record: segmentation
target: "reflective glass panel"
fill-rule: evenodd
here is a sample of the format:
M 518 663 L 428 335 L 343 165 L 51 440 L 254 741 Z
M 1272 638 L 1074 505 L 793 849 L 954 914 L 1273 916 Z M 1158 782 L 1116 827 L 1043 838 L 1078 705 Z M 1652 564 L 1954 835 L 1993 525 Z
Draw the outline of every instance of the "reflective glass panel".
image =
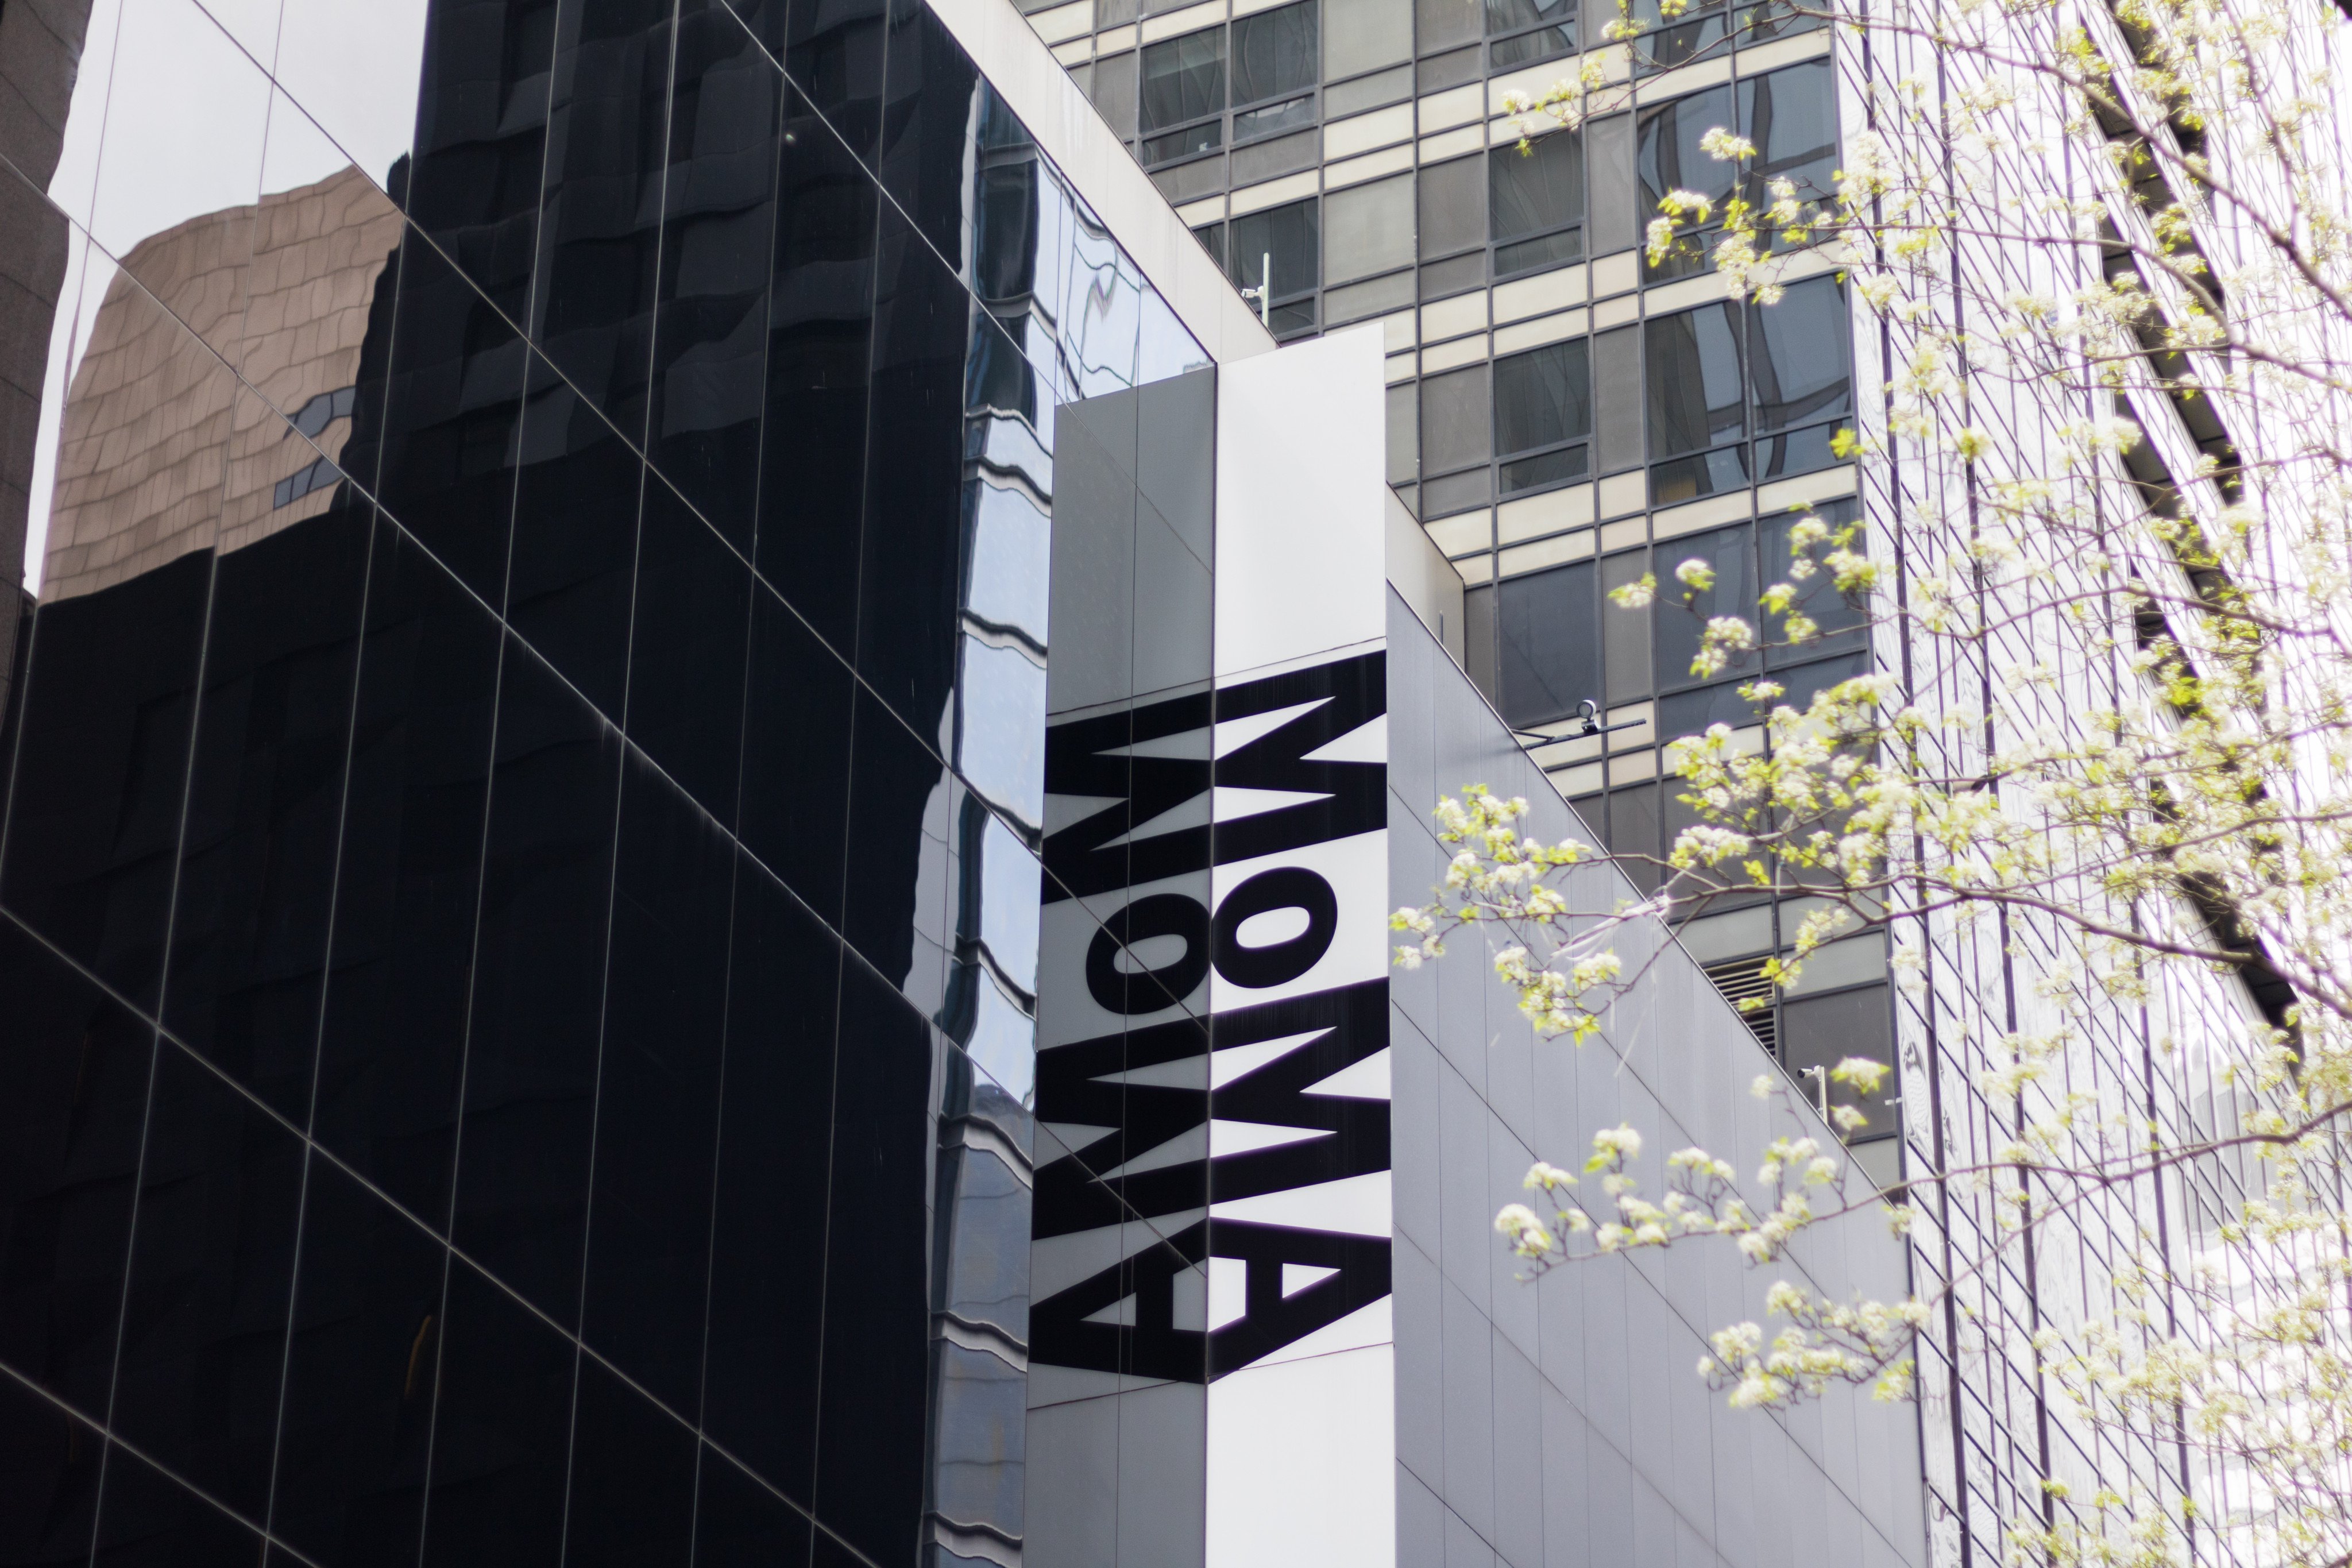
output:
M 1746 162 L 1750 201 L 1760 205 L 1769 204 L 1768 183 L 1780 177 L 1793 182 L 1799 201 L 1821 201 L 1832 195 L 1836 158 L 1835 78 L 1829 60 L 1811 61 L 1738 83 L 1741 131 L 1757 147 L 1757 156 Z
M 1746 430 L 1741 345 L 1736 305 L 1715 304 L 1645 322 L 1649 450 L 1654 458 L 1699 449 L 1741 436 Z
M 1523 154 L 1515 145 L 1496 148 L 1489 153 L 1489 221 L 1491 237 L 1497 240 L 1513 240 L 1580 222 L 1584 216 L 1585 195 L 1582 140 L 1579 132 L 1562 130 L 1539 138 Z
M 1541 724 L 1574 714 L 1582 700 L 1600 698 L 1600 626 L 1596 617 L 1594 564 L 1589 562 L 1506 580 L 1499 585 L 1499 634 L 1502 710 L 1507 721 L 1516 725 Z
M 1140 127 L 1149 132 L 1222 110 L 1225 105 L 1225 29 L 1220 26 L 1153 44 L 1142 51 Z
M 1233 102 L 1238 107 L 1296 92 L 1313 86 L 1318 79 L 1319 62 L 1316 0 L 1239 17 L 1233 24 Z
M 1580 339 L 1499 358 L 1494 363 L 1494 386 L 1496 451 L 1506 456 L 1589 436 L 1591 428 L 1589 341 Z
M 1822 276 L 1790 286 L 1777 303 L 1749 310 L 1748 368 L 1753 385 L 1759 433 L 1844 416 L 1852 410 L 1851 321 L 1843 289 L 1834 278 Z

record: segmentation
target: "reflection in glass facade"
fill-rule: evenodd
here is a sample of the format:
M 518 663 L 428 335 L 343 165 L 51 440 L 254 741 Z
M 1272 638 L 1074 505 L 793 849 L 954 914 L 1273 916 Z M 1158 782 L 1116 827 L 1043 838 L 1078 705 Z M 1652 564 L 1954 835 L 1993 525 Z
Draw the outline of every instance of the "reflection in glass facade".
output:
M 1019 1563 L 1052 461 L 1057 405 L 1206 364 L 1207 355 L 926 8 L 695 0 L 100 1 L 57 96 L 65 132 L 46 192 L 12 146 L 6 200 L 55 232 L 56 323 L 33 513 L 45 570 L 6 712 L 0 824 L 0 1426 L 12 1447 L 0 1531 L 12 1561 Z

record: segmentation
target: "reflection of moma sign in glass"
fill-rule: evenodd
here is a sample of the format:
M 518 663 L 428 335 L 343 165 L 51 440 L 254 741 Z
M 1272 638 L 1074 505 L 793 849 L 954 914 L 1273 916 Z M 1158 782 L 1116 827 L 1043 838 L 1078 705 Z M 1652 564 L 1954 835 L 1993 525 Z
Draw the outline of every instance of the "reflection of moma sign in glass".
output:
M 1389 1295 L 1387 1004 L 1380 937 L 1385 859 L 1383 654 L 1373 652 L 1217 689 L 1201 693 L 1057 725 L 1047 746 L 1049 793 L 1112 802 L 1047 839 L 1046 864 L 1078 893 L 1124 897 L 1083 939 L 1086 996 L 1115 1026 L 1045 1053 L 1039 1063 L 1037 1114 L 1066 1131 L 1066 1156 L 1040 1164 L 1034 1226 L 1040 1240 L 1114 1227 L 1129 1217 L 1180 1221 L 1163 1243 L 1110 1263 L 1032 1306 L 1033 1360 L 1201 1383 L 1220 1377 L 1323 1331 Z

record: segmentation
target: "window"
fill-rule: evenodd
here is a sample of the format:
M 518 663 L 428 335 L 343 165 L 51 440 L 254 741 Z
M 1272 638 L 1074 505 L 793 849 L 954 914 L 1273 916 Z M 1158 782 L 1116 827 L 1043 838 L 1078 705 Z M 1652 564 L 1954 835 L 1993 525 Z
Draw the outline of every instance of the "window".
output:
M 1641 26 L 1633 43 L 1637 64 L 1644 72 L 1668 69 L 1692 61 L 1703 53 L 1720 54 L 1727 31 L 1723 0 L 1702 0 L 1680 9 L 1670 26 L 1660 0 L 1633 0 L 1630 16 Z
M 1486 222 L 1483 209 L 1485 179 L 1480 158 L 1476 155 L 1423 167 L 1419 174 L 1419 248 L 1423 260 L 1432 259 L 1486 243 Z
M 1748 365 L 1754 393 L 1757 433 L 1770 438 L 1759 442 L 1755 466 L 1759 479 L 1817 470 L 1837 461 L 1829 445 L 1836 428 L 1852 412 L 1851 323 L 1842 289 L 1834 278 L 1822 277 L 1790 286 L 1778 304 L 1749 307 Z
M 1268 318 L 1270 329 L 1278 336 L 1311 328 L 1316 324 L 1315 290 L 1320 269 L 1318 217 L 1316 200 L 1311 199 L 1235 217 L 1228 223 L 1229 275 L 1239 288 L 1255 288 L 1265 285 L 1268 268 L 1272 275 Z
M 1760 206 L 1769 205 L 1768 182 L 1778 177 L 1791 180 L 1801 202 L 1824 201 L 1833 194 L 1837 136 L 1833 75 L 1829 61 L 1816 59 L 1738 83 L 1739 123 L 1758 151 L 1748 162 L 1747 200 Z
M 1583 700 L 1600 699 L 1600 627 L 1596 620 L 1594 563 L 1588 562 L 1506 580 L 1499 584 L 1498 657 L 1502 711 L 1507 721 L 1518 726 L 1540 725 L 1574 715 Z
M 1835 463 L 1832 437 L 1852 412 L 1851 325 L 1843 289 L 1834 278 L 1822 276 L 1790 286 L 1780 302 L 1763 307 L 1727 301 L 1644 322 L 1646 408 L 1653 505 L 1664 505 L 1744 486 L 1752 472 L 1759 480 L 1819 470 Z M 1605 360 L 1601 408 L 1611 407 Z M 1756 437 L 1752 463 L 1745 442 Z
M 1122 54 L 1098 61 L 1088 84 L 1090 100 L 1108 125 L 1124 140 L 1136 135 L 1138 113 L 1136 59 L 1131 54 Z
M 1883 982 L 1817 997 L 1809 994 L 1781 1002 L 1782 1058 L 1790 1073 L 1797 1077 L 1809 1068 L 1827 1068 L 1850 1056 L 1886 1062 L 1894 1060 L 1889 991 Z M 1854 1105 L 1867 1117 L 1867 1124 L 1850 1140 L 1858 1142 L 1898 1131 L 1895 1114 L 1888 1100 L 1895 1085 L 1890 1078 L 1876 1095 L 1863 1097 L 1850 1085 L 1832 1084 L 1832 1105 Z M 1872 943 L 1884 971 L 1884 938 L 1873 934 L 1833 945 Z M 1806 965 L 1806 979 L 1832 949 L 1825 949 Z M 1790 929 L 1784 913 L 1784 931 Z
M 1649 321 L 1644 324 L 1649 454 L 1653 459 L 1677 459 L 1658 464 L 1653 474 L 1652 505 L 1663 505 L 1736 488 L 1746 483 L 1744 449 L 1737 444 L 1747 433 L 1738 305 L 1727 301 Z
M 1410 174 L 1332 192 L 1325 197 L 1324 221 L 1328 235 L 1325 274 L 1326 284 L 1342 283 L 1411 265 L 1413 260 L 1414 182 Z
M 1736 679 L 1752 676 L 1759 665 L 1754 652 L 1731 659 L 1718 673 L 1695 677 L 1691 668 L 1701 648 L 1702 629 L 1717 615 L 1753 620 L 1759 610 L 1754 524 L 1746 523 L 1662 542 L 1655 546 L 1653 568 L 1658 581 L 1654 623 L 1656 672 L 1660 689 L 1683 688 L 1706 681 Z M 1675 576 L 1681 564 L 1696 558 L 1714 569 L 1712 587 L 1695 591 Z
M 1639 111 L 1636 125 L 1637 230 L 1645 229 L 1668 194 L 1679 190 L 1703 195 L 1716 205 L 1718 218 L 1721 204 L 1734 192 L 1739 167 L 1734 161 L 1715 159 L 1700 144 L 1709 129 L 1730 127 L 1734 123 L 1732 89 L 1724 85 Z M 1654 279 L 1676 277 L 1705 270 L 1710 244 L 1706 232 L 1695 231 L 1685 235 L 1663 264 L 1644 267 L 1646 275 Z
M 1150 45 L 1141 51 L 1140 130 L 1143 133 L 1142 162 L 1151 167 L 1310 125 L 1315 120 L 1313 93 L 1321 65 L 1316 5 L 1311 1 L 1245 16 L 1226 27 L 1213 27 Z
M 1420 384 L 1422 425 L 1422 517 L 1430 519 L 1486 503 L 1490 499 L 1491 415 L 1487 366 L 1481 364 L 1424 379 Z M 1472 472 L 1456 472 L 1475 465 Z
M 1233 102 L 1237 109 L 1308 90 L 1317 84 L 1319 62 L 1316 9 L 1312 4 L 1297 4 L 1242 17 L 1233 24 Z
M 1577 340 L 1546 346 L 1496 360 L 1494 365 L 1495 446 L 1501 462 L 1499 491 L 1507 496 L 1584 478 L 1590 469 L 1589 437 L 1591 431 L 1591 402 L 1588 342 Z
M 1220 111 L 1225 107 L 1225 31 L 1221 27 L 1186 35 L 1149 46 L 1142 53 L 1141 129 L 1147 133 Z
M 1790 581 L 1797 591 L 1795 608 L 1816 624 L 1816 637 L 1803 645 L 1767 647 L 1766 664 L 1776 671 L 1790 665 L 1865 647 L 1867 614 L 1841 596 L 1825 567 L 1801 580 L 1792 580 L 1790 574 L 1794 556 L 1789 535 L 1801 514 L 1785 513 L 1760 521 L 1761 582 L 1767 585 Z M 1835 532 L 1856 517 L 1856 503 L 1848 500 L 1821 504 L 1811 513 Z M 1787 634 L 1781 617 L 1767 616 L 1761 630 L 1767 643 L 1785 643 Z M 1811 550 L 1808 558 L 1818 567 L 1833 547 L 1826 544 Z M 1859 552 L 1862 542 L 1858 534 L 1850 546 Z
M 1491 68 L 1496 72 L 1575 52 L 1577 0 L 1483 0 Z
M 1523 154 L 1515 146 L 1496 147 L 1488 155 L 1488 209 L 1491 238 L 1497 243 L 1493 273 L 1497 279 L 1538 270 L 1581 258 L 1583 252 L 1582 225 L 1586 212 L 1582 137 L 1574 131 L 1559 131 L 1540 138 Z
M 1731 87 L 1715 88 L 1640 111 L 1636 134 L 1637 216 L 1641 226 L 1655 217 L 1664 195 L 1677 189 L 1697 192 L 1720 205 L 1735 191 L 1759 207 L 1769 205 L 1768 183 L 1776 178 L 1790 179 L 1801 201 L 1822 201 L 1832 194 L 1837 140 L 1834 79 L 1829 62 L 1818 59 L 1739 82 L 1735 103 Z M 1688 232 L 1664 263 L 1645 270 L 1652 279 L 1690 275 L 1707 268 L 1714 222 Z M 1738 162 L 1713 159 L 1699 144 L 1709 129 L 1735 127 L 1758 147 L 1756 157 Z

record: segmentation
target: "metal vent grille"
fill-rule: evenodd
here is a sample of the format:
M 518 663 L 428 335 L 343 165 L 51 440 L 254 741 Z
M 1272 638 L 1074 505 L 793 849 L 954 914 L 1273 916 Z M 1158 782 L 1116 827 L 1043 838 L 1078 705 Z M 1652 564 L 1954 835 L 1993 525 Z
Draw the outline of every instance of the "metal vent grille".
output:
M 1752 997 L 1766 998 L 1765 1004 L 1740 1016 L 1768 1052 L 1777 1050 L 1777 1013 L 1770 1002 L 1773 987 L 1762 972 L 1767 959 L 1756 956 L 1707 966 L 1703 971 L 1723 996 L 1737 1008 L 1743 1000 Z

